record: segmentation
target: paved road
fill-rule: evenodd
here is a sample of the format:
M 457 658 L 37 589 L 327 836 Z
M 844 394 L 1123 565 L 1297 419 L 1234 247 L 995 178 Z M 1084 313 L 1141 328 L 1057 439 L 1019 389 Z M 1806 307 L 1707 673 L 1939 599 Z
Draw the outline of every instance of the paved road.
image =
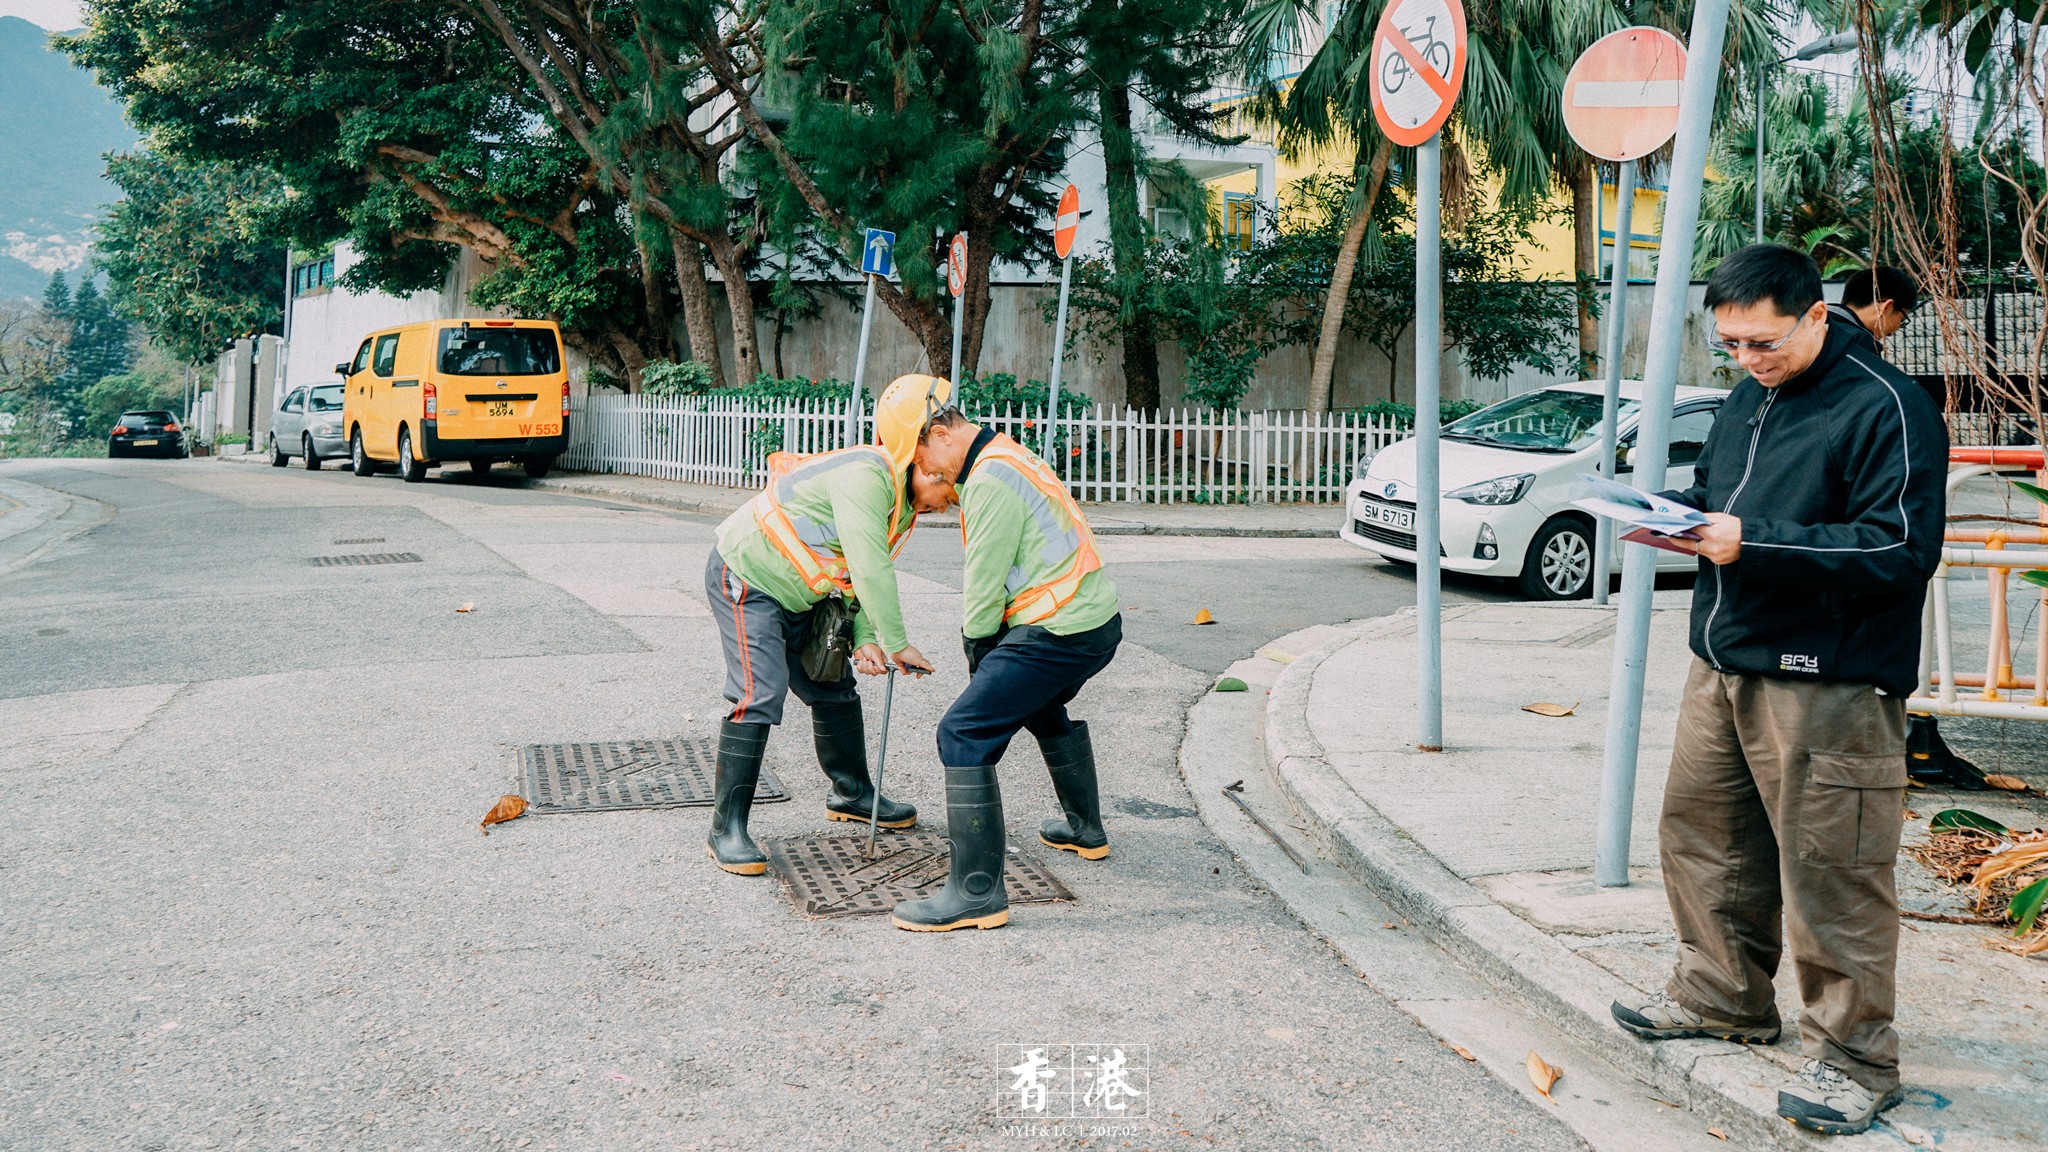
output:
M 711 733 L 719 712 L 717 651 L 696 578 L 712 538 L 710 522 L 461 479 L 418 485 L 197 461 L 4 463 L 0 491 L 50 503 L 49 488 L 96 502 L 12 536 L 0 591 L 0 886 L 0 1148 L 1030 1148 L 1557 1149 L 1582 1146 L 1560 1123 L 1433 1040 L 1295 923 L 1200 824 L 1174 764 L 1185 709 L 1223 665 L 1279 631 L 1400 606 L 1408 583 L 1331 541 L 1105 540 L 1129 612 L 1131 644 L 1076 706 L 1096 726 L 1116 852 L 1105 862 L 1051 861 L 1077 901 L 1019 908 L 1004 931 L 914 937 L 873 918 L 812 922 L 794 916 L 774 882 L 724 876 L 704 860 L 702 809 L 526 818 L 481 837 L 474 822 L 514 783 L 514 750 L 527 743 Z M 1005 1045 L 1106 1043 L 1149 1058 L 1145 1117 L 1114 1133 L 1012 1131 Z M 945 662 L 939 677 L 899 688 L 890 778 L 940 826 L 934 718 L 959 687 L 957 543 L 935 532 L 913 541 L 903 583 L 914 635 Z M 762 837 L 824 833 L 821 780 L 797 728 L 773 739 L 769 759 L 796 799 L 756 809 Z M 1034 749 L 1018 748 L 1004 766 L 1006 813 L 1020 848 L 1053 803 Z M 419 563 L 316 568 L 315 556 L 411 552 Z M 1224 622 L 1210 629 L 1181 624 L 1200 606 Z M 57 541 L 23 562 L 25 536 Z

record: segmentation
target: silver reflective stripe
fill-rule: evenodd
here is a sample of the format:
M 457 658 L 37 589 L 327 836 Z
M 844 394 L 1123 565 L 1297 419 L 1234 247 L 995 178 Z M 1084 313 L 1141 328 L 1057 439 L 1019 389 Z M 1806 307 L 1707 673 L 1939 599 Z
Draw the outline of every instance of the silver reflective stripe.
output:
M 814 521 L 790 509 L 787 504 L 794 496 L 795 486 L 821 477 L 842 467 L 854 465 L 881 467 L 887 476 L 890 467 L 872 451 L 842 449 L 805 462 L 786 473 L 775 482 L 777 503 L 781 505 L 799 539 L 815 551 L 826 551 L 837 537 L 836 525 Z
M 1044 539 L 1040 562 L 1048 568 L 1057 569 L 1080 550 L 1082 539 L 1078 526 L 1067 522 L 1061 512 L 1054 508 L 1048 496 L 1014 465 L 999 457 L 988 460 L 992 464 L 1001 466 L 994 469 L 994 475 L 1013 491 L 1023 502 Z M 1013 593 L 1025 585 L 1013 583 L 1010 589 Z M 1013 572 L 1012 581 L 1018 579 Z
M 1018 593 L 1029 587 L 1028 574 L 1025 569 L 1020 566 L 1013 566 L 1007 578 L 1005 588 L 1008 596 L 1013 602 Z

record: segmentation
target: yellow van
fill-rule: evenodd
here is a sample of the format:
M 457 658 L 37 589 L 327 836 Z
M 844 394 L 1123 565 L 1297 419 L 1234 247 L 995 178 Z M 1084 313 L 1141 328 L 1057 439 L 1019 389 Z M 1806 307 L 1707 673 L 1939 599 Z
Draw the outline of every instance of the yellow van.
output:
M 517 461 L 531 478 L 543 477 L 566 446 L 570 394 L 558 326 L 546 320 L 440 320 L 383 330 L 364 339 L 352 361 L 335 365 L 346 384 L 342 421 L 355 476 L 369 476 L 380 465 L 393 465 L 409 483 L 424 480 L 428 468 L 460 459 L 482 474 L 495 463 Z

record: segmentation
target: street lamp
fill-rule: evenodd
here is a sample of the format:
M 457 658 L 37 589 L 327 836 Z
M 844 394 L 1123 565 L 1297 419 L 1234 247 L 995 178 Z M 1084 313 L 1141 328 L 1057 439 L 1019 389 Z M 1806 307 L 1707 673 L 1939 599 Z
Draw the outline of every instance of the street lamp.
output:
M 1769 67 L 1795 61 L 1802 62 L 1857 50 L 1860 44 L 1858 31 L 1850 30 L 1814 40 L 1802 46 L 1789 56 L 1773 61 L 1770 66 L 1760 65 L 1757 71 L 1755 114 L 1756 153 L 1754 178 L 1755 190 L 1754 242 L 1763 243 L 1765 236 L 1764 168 L 1766 115 L 1765 110 L 1766 86 Z

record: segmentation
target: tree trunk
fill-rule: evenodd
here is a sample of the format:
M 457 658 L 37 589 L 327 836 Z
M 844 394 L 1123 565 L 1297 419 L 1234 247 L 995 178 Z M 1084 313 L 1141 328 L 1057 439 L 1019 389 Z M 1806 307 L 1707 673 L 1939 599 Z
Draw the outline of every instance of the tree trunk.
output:
M 970 227 L 966 271 L 965 313 L 963 317 L 962 376 L 979 376 L 979 358 L 983 350 L 986 322 L 992 302 L 990 276 L 994 258 L 993 245 L 988 241 L 985 230 L 989 225 L 984 225 L 982 231 Z
M 1579 285 L 1589 286 L 1599 280 L 1599 241 L 1596 211 L 1600 189 L 1595 165 L 1584 161 L 1571 173 L 1571 182 L 1574 224 L 1575 268 Z M 1590 378 L 1599 371 L 1599 327 L 1588 296 L 1581 296 L 1578 303 L 1579 350 L 1580 375 Z M 1617 251 L 1626 253 L 1627 238 L 1617 237 Z
M 1145 287 L 1145 236 L 1138 196 L 1138 150 L 1133 127 L 1131 95 L 1128 83 L 1106 84 L 1101 89 L 1099 126 L 1102 137 L 1113 266 L 1112 286 L 1121 299 L 1122 343 L 1127 405 L 1141 409 L 1156 409 L 1160 402 L 1160 380 L 1156 328 L 1147 303 L 1141 298 Z
M 1368 186 L 1347 226 L 1332 269 L 1331 281 L 1312 367 L 1308 404 L 1311 423 L 1327 412 L 1333 403 L 1334 366 L 1351 284 L 1354 277 L 1359 253 L 1390 164 L 1392 143 L 1382 137 L 1371 158 Z
M 735 245 L 729 237 L 713 234 L 706 244 L 723 281 L 732 328 L 735 375 L 741 386 L 751 384 L 761 372 L 755 313 L 749 285 Z
M 693 239 L 672 230 L 671 238 L 691 358 L 709 367 L 713 389 L 725 389 L 728 384 L 716 335 L 714 307 L 703 265 L 704 247 Z
M 645 222 L 636 210 L 635 246 L 639 260 L 645 319 L 649 330 L 645 348 L 647 359 L 674 359 L 676 351 L 674 328 L 661 267 L 641 232 Z

